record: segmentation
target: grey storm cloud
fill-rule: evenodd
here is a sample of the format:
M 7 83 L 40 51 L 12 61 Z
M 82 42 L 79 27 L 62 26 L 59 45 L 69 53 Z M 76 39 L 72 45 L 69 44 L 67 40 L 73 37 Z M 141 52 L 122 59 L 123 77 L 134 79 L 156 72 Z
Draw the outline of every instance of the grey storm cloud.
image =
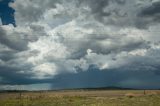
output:
M 140 12 L 139 10 L 139 13 L 136 15 L 141 18 L 142 18 L 142 24 L 146 24 L 144 25 L 148 26 L 148 24 L 157 24 L 157 22 L 160 22 L 159 17 L 160 19 L 160 1 L 155 1 L 157 2 L 152 2 L 151 4 L 147 6 L 142 8 Z
M 1 27 L 0 30 L 1 39 L 0 37 L 0 43 L 5 45 L 9 47 L 10 48 L 17 50 L 22 51 L 26 49 L 27 49 L 27 41 L 24 40 L 24 41 L 18 38 L 20 37 L 16 35 L 21 35 L 19 33 L 15 33 L 17 32 L 8 35 L 5 30 Z
M 142 16 L 154 17 L 155 16 L 159 14 L 160 12 L 160 2 L 154 2 L 156 3 L 151 3 L 153 4 L 149 6 L 144 8 L 144 10 L 143 8 L 140 14 Z
M 147 87 L 151 84 L 153 88 L 159 87 L 158 83 L 159 79 L 160 48 L 160 38 L 158 33 L 160 26 L 158 19 L 159 15 L 159 0 L 115 0 L 39 0 L 25 0 L 25 4 L 23 0 L 16 0 L 12 3 L 8 3 L 15 11 L 14 16 L 16 23 L 16 28 L 12 25 L 0 25 L 0 83 L 13 85 L 20 84 L 25 84 L 48 83 L 52 84 L 52 88 L 92 87 L 105 86 L 121 86 L 142 88 Z

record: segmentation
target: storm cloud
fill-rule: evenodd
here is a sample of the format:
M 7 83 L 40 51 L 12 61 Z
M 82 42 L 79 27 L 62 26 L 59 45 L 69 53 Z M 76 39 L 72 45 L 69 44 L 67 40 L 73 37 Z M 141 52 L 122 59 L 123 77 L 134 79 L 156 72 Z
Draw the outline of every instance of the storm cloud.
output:
M 159 19 L 159 15 L 160 1 L 158 0 L 114 0 L 44 0 L 25 0 L 25 4 L 23 0 L 16 0 L 8 5 L 15 10 L 14 16 L 16 23 L 16 28 L 12 24 L 8 25 L 0 25 L 0 83 L 13 85 L 16 84 L 24 84 L 50 83 L 52 89 L 57 88 L 88 87 L 111 86 L 118 86 L 138 88 L 158 88 L 160 85 L 158 85 L 159 78 L 160 56 L 160 43 L 159 30 L 160 26 Z M 117 77 L 110 77 L 115 76 Z

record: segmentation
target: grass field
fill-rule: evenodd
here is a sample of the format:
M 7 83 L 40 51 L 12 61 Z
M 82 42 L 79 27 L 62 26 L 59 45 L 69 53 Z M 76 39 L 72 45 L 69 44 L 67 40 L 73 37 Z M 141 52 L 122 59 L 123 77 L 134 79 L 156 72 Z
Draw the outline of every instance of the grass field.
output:
M 58 91 L 38 92 L 33 92 L 13 93 L 0 93 L 0 106 L 160 106 L 160 91 L 158 90 L 146 90 L 145 94 L 143 90 L 94 90 L 96 91 L 92 90 L 87 91 L 79 90 L 75 91 L 71 90 L 69 91 Z

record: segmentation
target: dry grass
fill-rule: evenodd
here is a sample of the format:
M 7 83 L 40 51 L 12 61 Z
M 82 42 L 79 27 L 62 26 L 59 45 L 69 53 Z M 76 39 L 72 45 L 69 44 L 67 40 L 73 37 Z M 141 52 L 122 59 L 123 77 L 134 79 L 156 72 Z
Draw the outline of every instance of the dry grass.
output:
M 125 96 L 130 98 L 138 96 L 137 94 L 132 93 L 128 93 L 126 94 L 125 95 Z
M 0 96 L 0 106 L 131 106 L 160 106 L 160 91 L 147 90 L 144 96 L 144 90 L 102 90 L 100 91 L 63 91 L 43 92 L 24 92 L 20 97 L 20 94 L 18 93 L 1 93 Z

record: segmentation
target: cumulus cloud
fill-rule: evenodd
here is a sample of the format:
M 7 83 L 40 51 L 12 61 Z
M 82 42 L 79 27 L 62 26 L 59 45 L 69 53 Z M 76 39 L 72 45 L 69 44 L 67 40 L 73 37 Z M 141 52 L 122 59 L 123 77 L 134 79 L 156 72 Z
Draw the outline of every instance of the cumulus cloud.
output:
M 10 81 L 10 77 L 4 70 L 10 71 L 16 75 L 21 79 L 24 75 L 26 80 L 38 80 L 40 81 L 55 78 L 64 74 L 71 74 L 87 73 L 91 66 L 96 67 L 99 71 L 114 70 L 118 71 L 119 70 L 132 71 L 136 70 L 137 71 L 148 70 L 155 74 L 158 72 L 160 57 L 159 59 L 160 46 L 158 33 L 159 27 L 158 19 L 159 15 L 159 1 L 154 1 L 150 2 L 149 0 L 144 1 L 140 0 L 90 0 L 40 0 L 25 0 L 25 4 L 23 0 L 16 0 L 8 5 L 15 10 L 14 16 L 16 23 L 16 28 L 12 25 L 0 25 L 0 49 L 0 66 L 3 66 L 1 73 L 5 73 L 4 77 Z M 123 82 L 122 85 L 127 84 L 127 82 Z

